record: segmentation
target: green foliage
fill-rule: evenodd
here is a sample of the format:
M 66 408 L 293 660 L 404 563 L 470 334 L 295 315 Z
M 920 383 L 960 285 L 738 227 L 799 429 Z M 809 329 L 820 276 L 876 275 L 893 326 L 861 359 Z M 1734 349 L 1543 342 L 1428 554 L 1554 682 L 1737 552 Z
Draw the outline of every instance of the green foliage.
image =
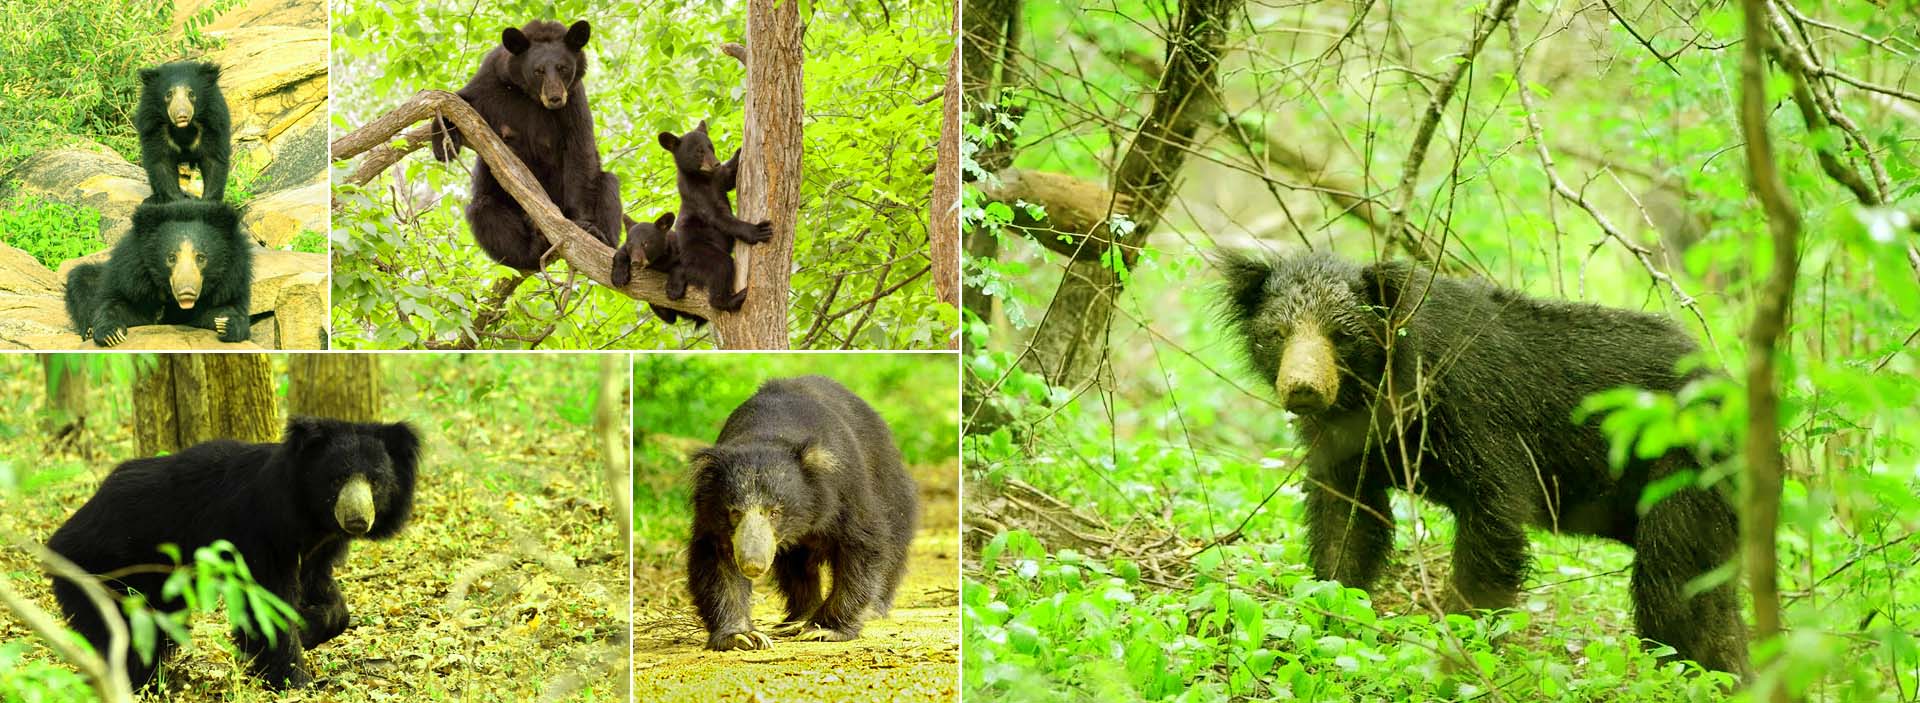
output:
M 949 4 L 916 0 L 883 6 L 841 1 L 813 3 L 805 35 L 805 148 L 789 313 L 792 344 L 802 348 L 934 348 L 955 325 L 958 311 L 938 303 L 929 277 L 926 224 L 940 105 L 922 100 L 937 93 L 944 80 Z M 501 27 L 522 25 L 529 17 L 590 18 L 593 28 L 586 79 L 605 168 L 620 176 L 627 215 L 644 221 L 679 207 L 670 158 L 654 141 L 660 131 L 683 132 L 705 118 L 723 158 L 740 144 L 744 71 L 716 47 L 744 38 L 744 6 L 676 1 L 641 6 L 597 1 L 511 2 L 459 7 L 355 0 L 335 6 L 333 126 L 342 132 L 364 124 L 422 88 L 456 90 L 469 79 L 483 53 L 496 45 Z M 452 165 L 437 164 L 423 150 L 387 170 L 408 189 L 335 187 L 333 330 L 341 347 L 392 348 L 467 336 L 482 313 L 488 282 L 512 275 L 479 252 L 463 218 L 474 155 Z M 709 329 L 663 325 L 625 296 L 585 282 L 554 265 L 545 280 L 524 284 L 482 346 L 522 348 L 532 339 L 557 348 L 677 348 L 713 346 Z
M 101 247 L 98 235 L 101 216 L 97 210 L 23 195 L 13 199 L 8 208 L 0 211 L 0 241 L 27 252 L 49 269 L 56 269 L 61 262 L 98 251 Z
M 999 256 L 965 261 L 964 276 L 998 302 L 994 320 L 967 319 L 967 372 L 990 389 L 978 414 L 1007 418 L 967 439 L 968 477 L 989 495 L 1019 480 L 1113 527 L 1089 542 L 1061 535 L 1049 520 L 1026 520 L 969 554 L 962 592 L 967 696 L 1072 700 L 1718 700 L 1711 680 L 1658 664 L 1634 637 L 1623 546 L 1535 532 L 1533 571 L 1517 612 L 1469 622 L 1433 618 L 1408 597 L 1442 586 L 1453 521 L 1444 510 L 1397 496 L 1397 553 L 1373 600 L 1311 580 L 1298 520 L 1301 445 L 1262 380 L 1246 375 L 1223 326 L 1211 318 L 1218 277 L 1202 256 L 1218 246 L 1293 252 L 1307 245 L 1363 260 L 1405 256 L 1326 196 L 1328 173 L 1389 204 L 1414 128 L 1470 25 L 1459 13 L 1405 8 L 1388 22 L 1353 27 L 1342 48 L 1330 44 L 1352 20 L 1311 5 L 1283 10 L 1252 5 L 1231 20 L 1217 115 L 1207 114 L 1145 261 L 1133 270 L 1107 336 L 1112 379 L 1091 389 L 1050 387 L 1027 344 L 1061 281 L 1061 259 L 1006 231 L 1020 204 L 989 203 L 970 190 L 962 207 L 969 236 L 996 236 Z M 1749 195 L 1735 112 L 1739 54 L 1654 35 L 1671 71 L 1615 21 L 1574 42 L 1560 22 L 1523 3 L 1518 22 L 1529 53 L 1520 85 L 1506 31 L 1498 31 L 1448 109 L 1416 186 L 1410 221 L 1434 243 L 1444 237 L 1451 270 L 1531 293 L 1670 315 L 1700 341 L 1709 377 L 1671 396 L 1626 389 L 1589 397 L 1576 420 L 1601 422 L 1615 463 L 1684 448 L 1726 460 L 1643 494 L 1642 508 L 1689 483 L 1738 490 L 1746 432 L 1746 328 L 1771 263 L 1765 220 Z M 1840 99 L 1885 168 L 1895 207 L 1866 210 L 1818 168 L 1813 146 L 1842 143 L 1838 134 L 1809 134 L 1778 84 L 1771 129 L 1790 191 L 1807 216 L 1799 283 L 1777 365 L 1788 476 L 1777 543 L 1787 641 L 1754 645 L 1784 657 L 1762 682 L 1786 681 L 1813 701 L 1913 700 L 1920 657 L 1912 626 L 1920 611 L 1911 565 L 1920 559 L 1920 361 L 1911 336 L 1920 326 L 1920 286 L 1892 211 L 1915 211 L 1920 155 L 1910 122 L 1871 113 L 1858 93 Z M 968 173 L 985 180 L 982 153 L 1010 146 L 1013 165 L 1105 182 L 1153 101 L 1169 18 L 1157 2 L 1027 3 L 1016 78 L 965 134 Z M 1529 89 L 1559 173 L 1694 300 L 1684 300 L 1577 207 L 1551 194 L 1516 91 Z M 1914 36 L 1915 18 L 1868 7 L 1806 9 L 1824 21 L 1879 37 Z M 1860 41 L 1822 42 L 1823 65 L 1869 74 L 1889 56 Z M 1704 8 L 1684 41 L 1739 42 L 1739 7 Z M 1674 240 L 1656 227 L 1663 198 L 1698 227 L 1693 241 Z M 1302 174 L 1274 155 L 1281 138 L 1327 167 Z M 1743 578 L 1724 568 L 1709 579 Z
M 302 229 L 288 245 L 288 249 L 293 251 L 318 254 L 327 252 L 328 240 L 326 236 L 317 231 Z

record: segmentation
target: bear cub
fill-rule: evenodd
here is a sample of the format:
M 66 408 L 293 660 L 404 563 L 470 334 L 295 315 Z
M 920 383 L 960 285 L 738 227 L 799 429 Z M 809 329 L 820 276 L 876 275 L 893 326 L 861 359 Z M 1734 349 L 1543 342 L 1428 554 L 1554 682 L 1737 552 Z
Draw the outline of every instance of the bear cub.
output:
M 618 244 L 622 223 L 618 176 L 602 171 L 583 79 L 587 66 L 584 50 L 592 33 L 585 19 L 566 27 L 554 21 L 535 20 L 520 28 L 505 28 L 499 45 L 486 54 L 471 81 L 457 93 L 495 130 L 533 175 L 564 216 L 612 248 Z M 522 271 L 536 271 L 551 244 L 499 182 L 483 159 L 474 167 L 471 199 L 465 213 L 476 242 L 494 261 Z M 466 141 L 451 121 L 435 118 L 432 145 L 436 160 L 452 161 Z
M 84 340 L 91 339 L 104 348 L 125 342 L 128 327 L 158 324 L 181 324 L 215 331 L 222 342 L 240 342 L 249 339 L 252 241 L 240 231 L 241 211 L 222 201 L 187 199 L 161 203 L 142 203 L 133 212 L 131 229 L 114 247 L 106 262 L 79 264 L 69 272 L 65 296 L 68 315 Z
M 786 599 L 786 617 L 771 633 L 816 641 L 845 641 L 858 637 L 866 608 L 888 614 L 904 571 L 919 512 L 917 487 L 907 473 L 888 426 L 868 404 L 830 378 L 812 376 L 768 381 L 727 418 L 716 444 L 693 455 L 693 526 L 688 558 L 689 588 L 708 634 L 707 649 L 771 649 L 773 640 L 754 627 L 750 614 L 753 580 L 770 571 Z M 821 567 L 831 568 L 833 589 L 822 598 Z
M 661 214 L 654 222 L 640 222 L 625 218 L 627 238 L 615 253 L 611 269 L 611 282 L 619 288 L 631 283 L 633 267 L 637 266 L 669 275 L 678 267 L 681 247 L 677 244 L 678 236 L 672 228 L 676 215 L 671 212 Z M 656 305 L 650 305 L 656 316 L 669 325 L 684 319 L 694 323 L 696 327 L 708 321 L 703 317 Z
M 218 85 L 220 67 L 208 63 L 176 62 L 139 70 L 142 88 L 133 123 L 140 139 L 142 164 L 151 188 L 150 202 L 164 202 L 188 197 L 180 186 L 179 166 L 185 164 L 199 169 L 204 180 L 202 199 L 218 201 L 224 197 L 231 161 L 231 130 L 228 106 Z
M 168 573 L 131 568 L 168 563 L 157 546 L 174 543 L 184 556 L 219 539 L 231 542 L 258 583 L 295 608 L 305 623 L 295 637 L 284 633 L 273 640 L 236 630 L 237 643 L 254 674 L 276 690 L 310 685 L 302 653 L 339 635 L 348 625 L 348 609 L 331 570 L 344 559 L 351 539 L 390 539 L 409 521 L 420 440 L 407 424 L 363 424 L 311 417 L 290 420 L 282 443 L 251 443 L 211 440 L 168 456 L 130 460 L 113 469 L 98 489 L 48 541 L 48 547 L 92 574 L 122 573 L 104 584 L 118 593 L 139 592 L 157 609 L 172 614 L 184 608 L 183 600 L 162 596 Z M 106 623 L 78 586 L 55 577 L 53 591 L 71 626 L 103 653 L 109 644 Z M 175 644 L 163 635 L 153 661 L 144 661 L 129 648 L 127 665 L 133 687 L 147 686 Z
M 1633 458 L 1619 472 L 1609 465 L 1609 443 L 1597 417 L 1574 422 L 1575 411 L 1589 395 L 1625 386 L 1674 393 L 1706 372 L 1679 370 L 1698 346 L 1668 318 L 1582 303 L 1534 298 L 1481 281 L 1441 276 L 1424 267 L 1398 262 L 1358 265 L 1323 254 L 1270 257 L 1222 254 L 1221 315 L 1239 339 L 1248 366 L 1296 419 L 1308 478 L 1304 487 L 1309 559 L 1315 577 L 1370 590 L 1388 561 L 1395 535 L 1389 489 L 1420 495 L 1454 514 L 1456 530 L 1446 607 L 1454 611 L 1516 606 L 1530 567 L 1528 527 L 1612 539 L 1636 550 L 1630 584 L 1638 632 L 1711 669 L 1745 675 L 1748 651 L 1735 579 L 1694 594 L 1690 582 L 1736 559 L 1739 541 L 1737 512 L 1719 489 L 1688 485 L 1640 512 L 1636 507 L 1648 484 L 1701 469 L 1704 458 L 1683 447 L 1649 459 Z
M 745 303 L 746 291 L 733 292 L 734 262 L 731 255 L 734 240 L 756 245 L 772 238 L 771 222 L 748 223 L 735 217 L 728 193 L 737 184 L 738 152 L 726 163 L 719 162 L 703 119 L 693 130 L 683 135 L 662 132 L 658 136 L 659 145 L 673 155 L 680 205 L 675 230 L 681 248 L 678 265 L 670 272 L 667 293 L 670 300 L 684 299 L 689 278 L 707 289 L 711 306 L 717 310 L 736 311 Z

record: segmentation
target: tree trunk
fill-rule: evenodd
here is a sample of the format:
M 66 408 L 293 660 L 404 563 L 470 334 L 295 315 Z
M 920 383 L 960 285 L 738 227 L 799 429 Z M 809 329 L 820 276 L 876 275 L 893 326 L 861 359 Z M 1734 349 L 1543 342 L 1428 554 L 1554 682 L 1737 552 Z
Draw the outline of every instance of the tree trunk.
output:
M 1074 261 L 1069 264 L 1046 315 L 1032 339 L 1033 352 L 1022 362 L 1056 386 L 1075 387 L 1092 380 L 1105 357 L 1107 333 L 1113 302 L 1123 286 L 1111 266 L 1131 266 L 1173 194 L 1175 181 L 1202 118 L 1213 113 L 1217 86 L 1217 69 L 1229 22 L 1238 15 L 1243 0 L 1189 0 L 1181 4 L 1177 23 L 1170 35 L 1164 71 L 1155 92 L 1154 102 L 1114 176 L 1114 193 L 1129 200 L 1134 229 L 1115 241 L 1121 250 L 1117 261 Z
M 39 357 L 44 370 L 45 390 L 45 402 L 43 410 L 43 430 L 50 443 L 59 446 L 82 447 L 87 411 L 86 402 L 87 384 L 83 365 L 85 356 L 70 354 L 44 354 Z M 23 465 L 22 470 L 31 469 L 31 465 Z
M 595 414 L 596 430 L 602 438 L 603 478 L 620 520 L 618 533 L 622 540 L 633 529 L 632 506 L 632 483 L 630 474 L 632 442 L 628 435 L 632 424 L 629 412 L 631 383 L 631 356 L 623 354 L 602 354 L 601 359 L 601 386 Z
M 1765 55 L 1771 43 L 1764 0 L 1743 0 L 1745 35 L 1741 68 L 1740 119 L 1745 143 L 1750 187 L 1766 214 L 1772 241 L 1773 261 L 1748 332 L 1747 392 L 1748 424 L 1745 448 L 1747 478 L 1741 520 L 1745 566 L 1754 603 L 1756 638 L 1763 643 L 1782 635 L 1775 545 L 1785 465 L 1779 426 L 1779 402 L 1774 365 L 1778 342 L 1786 330 L 1788 309 L 1796 283 L 1801 217 L 1779 173 L 1766 126 L 1771 103 L 1766 94 Z M 1784 683 L 1776 682 L 1768 698 L 1774 701 L 1790 700 Z
M 750 0 L 747 19 L 745 111 L 741 165 L 737 191 L 740 218 L 750 222 L 772 220 L 774 235 L 770 241 L 756 245 L 735 244 L 736 287 L 750 290 L 740 312 L 719 314 L 711 318 L 721 346 L 730 349 L 787 349 L 790 344 L 788 317 L 789 282 L 802 175 L 803 55 L 798 3 L 791 0 Z
M 288 358 L 288 405 L 290 415 L 322 417 L 357 422 L 381 422 L 381 395 L 378 356 L 370 354 L 295 354 Z
M 281 429 L 268 360 L 262 354 L 156 354 L 149 363 L 139 363 L 133 390 L 136 450 L 140 456 L 170 453 L 213 439 L 224 438 L 253 442 L 275 441 Z
M 960 119 L 960 48 L 958 42 L 960 9 L 956 1 L 953 8 L 952 29 L 956 43 L 950 54 L 942 97 L 943 113 L 930 206 L 929 238 L 935 288 L 939 299 L 956 309 L 960 306 L 959 273 L 959 200 L 960 190 L 959 157 L 961 124 Z

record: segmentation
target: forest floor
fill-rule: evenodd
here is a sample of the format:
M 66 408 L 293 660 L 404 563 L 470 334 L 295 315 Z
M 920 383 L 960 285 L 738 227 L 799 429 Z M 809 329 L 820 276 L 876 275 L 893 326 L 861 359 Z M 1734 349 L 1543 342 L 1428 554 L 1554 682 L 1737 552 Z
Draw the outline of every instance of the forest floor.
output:
M 923 509 L 919 534 L 912 545 L 907 573 L 890 616 L 868 620 L 859 639 L 838 643 L 798 642 L 776 638 L 773 650 L 747 652 L 708 652 L 702 646 L 706 638 L 686 592 L 683 543 L 636 544 L 634 688 L 637 702 L 696 700 L 724 702 L 957 701 L 959 652 L 957 468 L 947 464 L 910 468 L 920 486 Z M 777 620 L 785 603 L 770 582 L 757 584 L 754 603 L 757 624 L 764 629 Z
M 222 612 L 190 619 L 194 639 L 161 670 L 170 692 L 145 696 L 147 700 L 238 701 L 555 700 L 626 701 L 626 547 L 620 518 L 596 480 L 600 473 L 591 427 L 556 421 L 510 429 L 455 398 L 422 394 L 406 401 L 405 417 L 423 433 L 424 449 L 412 519 L 399 536 L 384 542 L 357 541 L 335 573 L 352 613 L 348 631 L 305 654 L 317 685 L 305 691 L 274 693 L 264 688 L 232 653 Z M 86 449 L 49 453 L 28 415 L 0 406 L 0 470 L 18 471 L 22 489 L 0 493 L 0 539 L 43 541 L 88 498 L 108 470 L 133 452 L 131 427 L 113 424 L 95 430 Z M 0 577 L 40 607 L 58 615 L 48 580 L 22 551 L 0 544 Z M 25 642 L 24 660 L 48 662 L 55 657 L 22 622 L 0 609 L 0 644 Z M 34 398 L 37 381 L 31 372 L 0 377 L 0 398 Z M 456 358 L 436 367 L 447 382 L 464 369 Z

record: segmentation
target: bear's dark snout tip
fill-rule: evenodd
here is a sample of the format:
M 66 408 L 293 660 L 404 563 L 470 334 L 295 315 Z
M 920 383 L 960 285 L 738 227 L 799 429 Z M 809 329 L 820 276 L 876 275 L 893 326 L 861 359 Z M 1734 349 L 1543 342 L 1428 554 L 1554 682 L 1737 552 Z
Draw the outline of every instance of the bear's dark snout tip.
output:
M 1313 387 L 1305 385 L 1298 385 L 1286 390 L 1283 403 L 1286 410 L 1295 414 L 1306 415 L 1314 414 L 1326 410 L 1329 405 L 1329 401 L 1323 393 Z
M 370 531 L 371 526 L 370 522 L 362 518 L 350 518 L 342 525 L 345 530 L 356 536 L 363 535 Z

